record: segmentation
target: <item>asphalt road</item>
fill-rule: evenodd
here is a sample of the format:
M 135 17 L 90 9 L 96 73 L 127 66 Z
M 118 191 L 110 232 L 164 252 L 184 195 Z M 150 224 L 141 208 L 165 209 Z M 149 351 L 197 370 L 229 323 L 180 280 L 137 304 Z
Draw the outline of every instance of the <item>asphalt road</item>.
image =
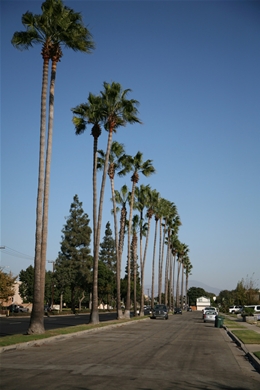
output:
M 44 324 L 45 330 L 48 330 L 67 327 L 89 323 L 89 314 L 76 315 L 56 316 L 44 317 Z M 26 334 L 29 326 L 30 317 L 24 317 L 0 317 L 0 337 L 17 334 Z M 110 313 L 101 313 L 99 317 L 100 322 L 113 320 L 116 319 L 116 315 L 115 311 Z
M 175 389 L 180 390 L 193 389 L 260 390 L 260 376 L 245 358 L 243 353 L 229 337 L 223 328 L 215 328 L 213 324 L 202 322 L 200 311 L 181 314 L 170 316 L 168 321 L 162 320 L 146 320 L 128 323 L 124 326 L 106 327 L 101 330 L 82 333 L 63 340 L 54 340 L 23 349 L 9 350 L 1 353 L 1 390 L 32 389 L 65 390 L 84 389 L 88 390 L 153 389 Z

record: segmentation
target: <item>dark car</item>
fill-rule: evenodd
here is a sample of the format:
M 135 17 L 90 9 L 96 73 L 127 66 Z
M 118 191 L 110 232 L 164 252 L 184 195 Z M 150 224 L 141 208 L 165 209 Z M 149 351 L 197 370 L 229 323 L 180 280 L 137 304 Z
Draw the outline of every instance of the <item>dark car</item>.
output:
M 159 318 L 167 320 L 168 318 L 168 310 L 166 305 L 159 304 L 155 306 L 151 314 L 151 317 L 149 318 L 154 319 Z
M 174 310 L 174 314 L 182 314 L 182 309 L 180 308 L 175 308 Z
M 187 311 L 192 312 L 192 308 L 190 306 L 189 308 L 188 306 Z

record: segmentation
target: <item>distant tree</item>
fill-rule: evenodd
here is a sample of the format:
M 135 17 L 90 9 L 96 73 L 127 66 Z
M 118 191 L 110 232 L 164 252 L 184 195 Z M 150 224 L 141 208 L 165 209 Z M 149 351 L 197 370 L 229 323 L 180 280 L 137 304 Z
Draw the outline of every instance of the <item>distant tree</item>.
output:
M 19 286 L 19 292 L 24 302 L 28 302 L 33 303 L 34 291 L 34 267 L 30 265 L 26 270 L 21 270 L 19 274 L 19 279 L 21 283 Z M 53 273 L 50 271 L 46 271 L 45 278 L 45 303 L 51 302 L 52 295 Z
M 88 215 L 83 211 L 82 204 L 79 200 L 77 195 L 75 195 L 70 208 L 70 214 L 62 231 L 63 234 L 61 244 L 61 249 L 55 264 L 55 277 L 61 294 L 63 292 L 65 287 L 69 287 L 71 292 L 71 301 L 72 309 L 74 312 L 77 300 L 81 299 L 83 291 L 88 291 L 91 285 L 91 271 L 93 263 L 92 257 L 90 254 L 91 232 Z
M 206 297 L 207 295 L 206 291 L 202 288 L 196 287 L 192 287 L 188 290 L 187 294 L 189 299 L 189 303 L 191 306 L 195 306 L 196 304 L 196 299 L 203 296 Z
M 26 270 L 21 270 L 19 274 L 19 280 L 22 282 L 19 287 L 19 292 L 24 301 L 29 302 L 33 302 L 34 286 L 34 268 L 31 264 Z
M 3 268 L 0 268 L 0 302 L 1 304 L 6 301 L 8 300 L 8 298 L 14 295 L 14 284 L 17 277 L 12 275 L 12 273 L 7 273 L 3 272 Z
M 100 245 L 99 261 L 98 284 L 98 296 L 102 301 L 111 305 L 114 299 L 114 295 L 116 290 L 116 263 L 117 257 L 115 241 L 112 235 L 112 231 L 110 227 L 110 222 L 107 222 L 106 226 L 105 235 L 103 238 L 103 241 Z
M 107 222 L 106 226 L 105 235 L 103 238 L 103 242 L 100 245 L 99 260 L 103 262 L 115 275 L 116 272 L 116 250 L 115 241 L 113 237 L 112 231 L 110 227 L 110 222 Z

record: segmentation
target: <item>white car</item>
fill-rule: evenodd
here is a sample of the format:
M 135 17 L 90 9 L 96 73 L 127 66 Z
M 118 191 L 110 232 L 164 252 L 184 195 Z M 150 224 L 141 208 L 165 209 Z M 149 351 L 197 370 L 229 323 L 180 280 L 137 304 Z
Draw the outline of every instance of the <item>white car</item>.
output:
M 235 314 L 240 313 L 242 312 L 243 306 L 237 306 L 233 305 L 235 306 L 230 306 L 229 309 L 229 313 Z
M 217 313 L 216 311 L 208 310 L 209 311 L 205 311 L 205 313 L 203 315 L 203 319 L 204 323 L 209 322 L 215 322 L 215 320 Z
M 206 311 L 212 311 L 217 313 L 217 308 L 213 307 L 205 307 L 202 311 L 202 316 L 204 319 L 204 313 L 205 315 Z

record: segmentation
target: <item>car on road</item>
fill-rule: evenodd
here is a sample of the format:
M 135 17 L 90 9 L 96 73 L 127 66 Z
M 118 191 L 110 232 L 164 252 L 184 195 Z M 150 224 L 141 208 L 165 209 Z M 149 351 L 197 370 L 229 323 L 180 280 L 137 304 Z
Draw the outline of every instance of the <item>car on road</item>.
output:
M 215 320 L 217 313 L 216 311 L 208 310 L 209 311 L 205 311 L 205 313 L 203 315 L 203 319 L 204 323 L 209 322 L 215 322 Z
M 168 318 L 168 310 L 167 306 L 162 304 L 157 304 L 152 311 L 151 316 L 150 318 L 153 319 L 159 318 L 167 320 Z
M 13 305 L 8 306 L 7 310 L 8 309 L 12 314 L 12 312 L 14 313 L 25 312 L 29 312 L 29 309 L 21 305 L 11 304 Z
M 187 307 L 187 311 L 192 312 L 192 308 L 191 307 Z
M 174 314 L 182 314 L 182 309 L 180 308 L 174 308 Z
M 202 311 L 202 318 L 204 318 L 204 313 L 205 315 L 206 311 L 210 311 L 217 312 L 217 309 L 214 307 L 205 307 Z

